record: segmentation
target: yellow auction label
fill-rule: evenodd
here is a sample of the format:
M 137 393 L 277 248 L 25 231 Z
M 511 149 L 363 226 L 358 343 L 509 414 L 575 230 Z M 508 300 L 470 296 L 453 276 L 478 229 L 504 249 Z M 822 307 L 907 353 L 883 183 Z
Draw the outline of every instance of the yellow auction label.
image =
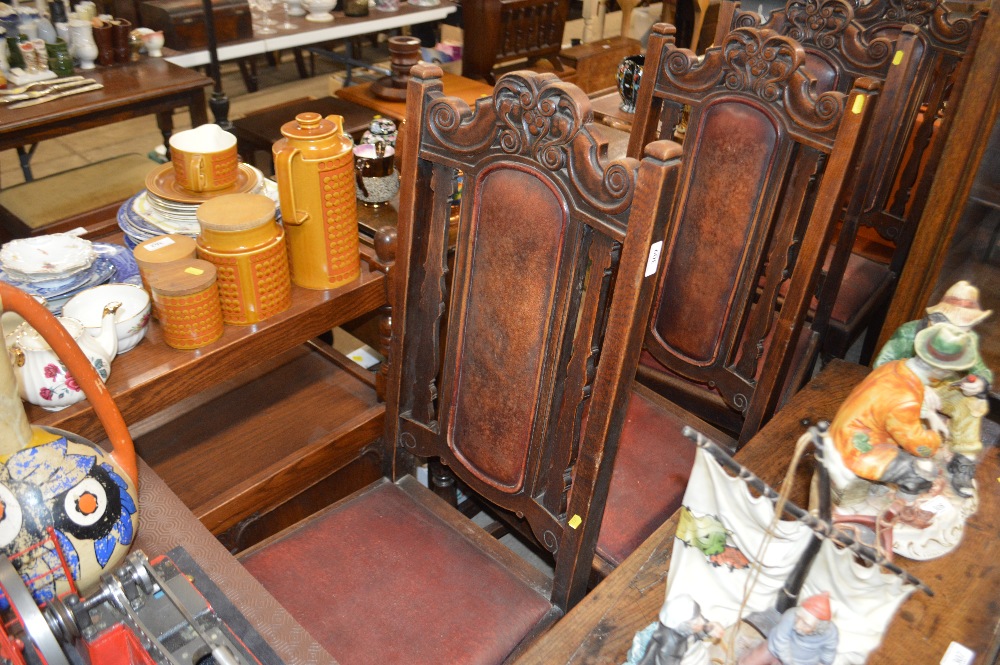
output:
M 573 529 L 577 529 L 582 522 L 582 518 L 578 515 L 574 515 L 568 522 L 568 525 Z
M 862 110 L 865 103 L 865 97 L 860 95 L 855 98 L 855 100 L 853 104 L 852 111 L 855 114 L 861 114 Z
M 902 62 L 904 55 L 903 50 L 897 50 L 894 55 L 892 65 L 898 65 Z
M 205 272 L 201 269 L 193 267 L 189 267 L 184 270 L 185 274 L 186 273 L 194 275 L 200 275 Z

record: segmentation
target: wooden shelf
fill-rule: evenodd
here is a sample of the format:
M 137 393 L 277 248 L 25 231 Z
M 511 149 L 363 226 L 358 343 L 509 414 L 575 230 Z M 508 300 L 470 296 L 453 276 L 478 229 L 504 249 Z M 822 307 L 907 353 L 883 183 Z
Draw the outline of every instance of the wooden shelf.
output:
M 321 291 L 293 287 L 290 309 L 253 326 L 226 326 L 221 340 L 195 351 L 178 351 L 164 344 L 159 324 L 152 320 L 145 339 L 133 350 L 114 359 L 107 386 L 135 439 L 137 451 L 213 534 L 248 545 L 243 532 L 250 522 L 255 539 L 305 511 L 315 510 L 344 495 L 377 471 L 378 461 L 363 452 L 383 432 L 384 406 L 376 399 L 374 374 L 355 366 L 316 338 L 335 327 L 375 312 L 386 303 L 384 275 L 369 268 L 375 251 L 362 245 L 361 278 L 343 288 Z M 29 405 L 28 416 L 34 424 L 60 428 L 99 442 L 107 438 L 89 402 L 85 401 L 54 413 Z
M 340 325 L 385 305 L 383 274 L 369 270 L 363 260 L 360 280 L 341 288 L 325 291 L 303 289 L 293 286 L 291 308 L 259 324 L 248 326 L 226 326 L 221 340 L 195 351 L 177 351 L 164 344 L 158 322 L 152 321 L 146 336 L 134 350 L 115 358 L 107 386 L 129 426 L 150 417 L 189 397 L 210 389 L 248 368 L 270 359 Z M 57 412 L 48 412 L 38 407 L 28 405 L 28 418 L 35 424 L 61 428 L 96 441 L 105 436 L 87 400 Z M 373 255 L 369 248 L 363 246 L 362 251 Z
M 205 402 L 136 438 L 136 449 L 210 531 L 218 535 L 249 516 L 286 501 L 353 461 L 362 448 L 376 439 L 382 432 L 384 406 L 378 402 L 372 387 L 337 367 L 317 352 L 302 345 L 275 359 L 281 365 L 261 377 L 253 377 L 232 391 Z

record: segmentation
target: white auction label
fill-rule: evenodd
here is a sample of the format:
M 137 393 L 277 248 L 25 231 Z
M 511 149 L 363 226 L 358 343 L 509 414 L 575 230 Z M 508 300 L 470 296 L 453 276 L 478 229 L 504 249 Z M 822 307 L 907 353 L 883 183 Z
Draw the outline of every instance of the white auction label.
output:
M 956 642 L 951 642 L 948 647 L 943 657 L 940 662 L 940 665 L 970 665 L 973 661 L 975 657 L 975 652 L 964 646 Z
M 164 237 L 149 244 L 144 247 L 150 251 L 155 251 L 173 244 L 176 244 L 174 240 L 168 236 L 164 236 Z
M 655 274 L 658 266 L 663 243 L 663 241 L 658 241 L 651 245 L 645 272 L 645 277 Z

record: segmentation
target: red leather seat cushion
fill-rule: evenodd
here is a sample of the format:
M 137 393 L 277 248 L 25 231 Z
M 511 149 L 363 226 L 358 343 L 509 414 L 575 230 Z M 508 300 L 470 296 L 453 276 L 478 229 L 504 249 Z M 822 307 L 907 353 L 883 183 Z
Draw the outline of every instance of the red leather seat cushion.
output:
M 627 410 L 597 546 L 598 553 L 606 560 L 618 565 L 666 520 L 680 506 L 694 460 L 695 444 L 680 433 L 684 423 L 639 393 L 633 391 Z
M 401 663 L 500 663 L 552 607 L 548 597 L 527 586 L 391 482 L 384 482 L 353 498 L 243 560 L 244 565 L 292 615 L 342 665 Z
M 852 253 L 848 261 L 840 288 L 831 313 L 831 321 L 845 325 L 851 323 L 868 303 L 872 296 L 879 291 L 881 286 L 889 278 L 889 270 L 888 266 L 856 254 Z

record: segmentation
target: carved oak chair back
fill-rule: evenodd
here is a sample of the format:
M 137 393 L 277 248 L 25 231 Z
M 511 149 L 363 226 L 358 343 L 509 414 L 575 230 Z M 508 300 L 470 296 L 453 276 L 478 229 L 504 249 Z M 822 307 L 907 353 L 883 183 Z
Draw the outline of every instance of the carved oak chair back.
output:
M 470 38 L 465 40 L 462 55 L 462 75 L 469 78 L 483 79 L 494 85 L 496 81 L 495 69 L 526 59 L 528 64 L 518 67 L 522 69 L 533 66 L 540 59 L 546 59 L 553 68 L 552 72 L 565 79 L 575 71 L 563 65 L 558 56 L 562 47 L 563 35 L 569 9 L 569 0 L 477 0 L 463 6 L 463 30 Z
M 584 92 L 550 74 L 514 73 L 499 79 L 492 98 L 480 100 L 472 110 L 460 99 L 443 96 L 440 68 L 420 64 L 411 71 L 407 103 L 408 139 L 403 160 L 389 371 L 386 383 L 386 425 L 381 447 L 384 478 L 253 553 L 244 564 L 336 658 L 374 662 L 500 662 L 525 639 L 570 608 L 586 591 L 614 458 L 642 342 L 643 322 L 655 289 L 655 261 L 649 262 L 651 243 L 664 232 L 661 202 L 669 201 L 679 168 L 680 147 L 667 141 L 651 145 L 644 160 L 610 160 Z M 546 579 L 411 476 L 417 458 L 440 457 L 465 484 L 503 510 L 522 516 L 555 559 L 554 579 Z M 448 235 L 456 170 L 464 176 L 453 264 L 449 259 Z M 313 612 L 289 569 L 332 572 L 308 576 L 309 595 L 322 599 L 327 611 Z
M 875 93 L 875 85 L 862 78 L 849 96 L 833 90 L 814 95 L 803 48 L 789 38 L 766 29 L 740 26 L 698 60 L 692 52 L 674 47 L 672 26 L 657 24 L 652 30 L 629 149 L 633 155 L 660 133 L 672 135 L 686 105 L 689 109 L 682 173 L 664 244 L 660 282 L 646 334 L 638 379 L 706 419 L 737 433 L 744 443 L 776 409 L 799 343 L 816 344 L 815 333 L 800 337 L 838 209 Z M 783 305 L 777 309 L 778 292 L 788 282 Z
M 838 243 L 828 254 L 826 275 L 813 318 L 814 328 L 823 334 L 824 357 L 843 357 L 852 343 L 867 329 L 861 360 L 866 363 L 874 350 L 882 315 L 894 291 L 896 279 L 907 259 L 916 225 L 949 125 L 938 126 L 946 97 L 954 86 L 962 87 L 965 75 L 960 63 L 973 53 L 986 14 L 981 13 L 971 19 L 953 19 L 941 2 L 904 3 L 897 0 L 880 0 L 858 6 L 857 0 L 789 0 L 783 9 L 773 11 L 762 26 L 800 41 L 806 51 L 809 72 L 817 79 L 817 90 L 845 90 L 861 75 L 884 83 L 858 161 L 857 173 L 847 201 Z M 759 24 L 757 13 L 739 11 L 739 3 L 726 1 L 721 8 L 720 34 L 730 27 Z M 876 229 L 887 249 L 874 256 L 852 252 L 859 226 Z M 861 238 L 857 245 L 862 252 L 871 245 Z M 912 192 L 918 198 L 908 204 Z

